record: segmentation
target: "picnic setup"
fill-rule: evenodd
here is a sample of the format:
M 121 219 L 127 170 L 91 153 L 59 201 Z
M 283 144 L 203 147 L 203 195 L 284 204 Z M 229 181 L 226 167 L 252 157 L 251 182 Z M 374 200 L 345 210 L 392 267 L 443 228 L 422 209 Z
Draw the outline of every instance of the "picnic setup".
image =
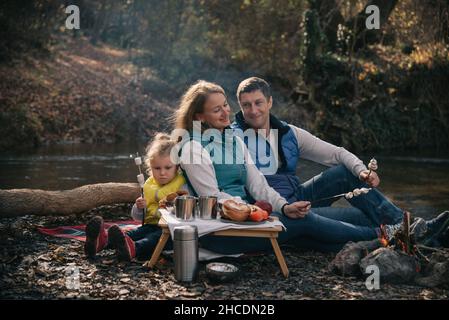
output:
M 449 300 L 449 33 L 449 0 L 239 0 L 207 1 L 185 0 L 143 1 L 134 0 L 24 1 L 2 0 L 0 10 L 0 303 L 35 300 L 136 300 L 147 302 L 146 311 L 158 310 L 157 302 L 165 303 L 172 317 L 212 314 L 207 302 L 223 303 L 223 311 L 253 315 L 269 311 L 274 319 L 286 318 L 278 304 L 312 300 Z M 123 307 L 128 316 L 136 308 Z M 35 310 L 11 304 L 17 310 Z M 291 303 L 294 313 L 303 307 Z M 313 312 L 334 309 L 315 307 Z
M 219 221 L 220 217 L 208 218 L 198 223 L 192 222 L 186 225 L 193 225 L 198 227 L 198 234 L 204 235 L 206 231 L 210 235 L 220 236 L 243 237 L 254 237 L 267 238 L 271 243 L 278 263 L 284 277 L 288 277 L 289 271 L 276 238 L 282 230 L 283 225 L 276 219 L 261 221 L 256 223 L 249 221 L 246 224 L 238 221 L 232 222 L 225 222 Z M 173 235 L 176 225 L 180 225 L 180 221 L 175 219 L 173 215 L 168 211 L 162 209 L 162 217 L 158 224 L 162 229 L 162 234 L 157 246 L 151 258 L 146 264 L 149 268 L 154 267 L 168 239 Z M 212 210 L 216 210 L 211 207 Z M 199 219 L 204 219 L 200 217 Z

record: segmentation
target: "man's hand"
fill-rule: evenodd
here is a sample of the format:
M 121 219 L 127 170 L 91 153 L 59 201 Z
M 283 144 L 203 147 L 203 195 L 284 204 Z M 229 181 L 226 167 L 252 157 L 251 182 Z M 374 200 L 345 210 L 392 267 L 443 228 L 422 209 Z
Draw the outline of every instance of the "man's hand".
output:
M 298 201 L 291 204 L 284 206 L 284 214 L 288 217 L 293 219 L 304 218 L 308 213 L 311 207 L 311 203 L 308 201 Z
M 145 199 L 141 197 L 140 197 L 136 199 L 136 202 L 135 202 L 138 209 L 144 209 L 146 204 L 145 201 Z
M 376 188 L 380 184 L 380 180 L 376 172 L 372 170 L 370 175 L 369 172 L 369 170 L 362 170 L 359 175 L 359 179 L 363 181 L 369 185 L 370 186 Z

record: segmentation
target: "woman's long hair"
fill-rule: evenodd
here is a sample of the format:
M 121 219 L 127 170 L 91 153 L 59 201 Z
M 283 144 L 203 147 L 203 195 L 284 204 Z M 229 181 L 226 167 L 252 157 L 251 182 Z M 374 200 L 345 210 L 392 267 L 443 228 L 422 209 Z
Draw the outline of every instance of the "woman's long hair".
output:
M 193 122 L 197 114 L 204 112 L 204 106 L 207 99 L 210 94 L 217 93 L 222 93 L 226 98 L 225 92 L 223 88 L 217 84 L 209 82 L 203 80 L 199 80 L 188 89 L 182 97 L 179 107 L 175 113 L 173 120 L 175 129 L 184 129 L 190 132 L 193 130 Z

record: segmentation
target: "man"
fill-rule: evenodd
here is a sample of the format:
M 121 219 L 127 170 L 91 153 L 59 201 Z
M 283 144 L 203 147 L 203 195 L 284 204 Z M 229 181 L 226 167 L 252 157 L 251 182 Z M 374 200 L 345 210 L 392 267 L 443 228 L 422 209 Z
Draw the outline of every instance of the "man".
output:
M 320 139 L 305 130 L 279 120 L 270 113 L 273 104 L 273 100 L 269 84 L 265 80 L 255 77 L 244 80 L 240 83 L 237 90 L 237 97 L 241 110 L 236 114 L 236 118 L 232 126 L 237 134 L 245 132 L 245 142 L 253 160 L 258 168 L 265 176 L 269 184 L 289 202 L 301 201 L 317 209 L 313 209 L 315 213 L 332 218 L 332 211 L 331 204 L 338 199 L 320 200 L 336 195 L 349 192 L 356 188 L 371 187 L 371 191 L 348 200 L 352 207 L 358 208 L 362 214 L 369 218 L 374 225 L 397 224 L 401 222 L 403 217 L 403 212 L 386 198 L 381 192 L 375 189 L 380 183 L 379 177 L 375 171 L 370 172 L 360 159 L 350 152 Z M 301 183 L 296 175 L 297 164 L 300 158 L 310 160 L 331 167 L 308 181 Z M 436 233 L 449 217 L 449 212 L 445 212 L 435 219 L 425 223 L 423 232 L 428 236 Z M 247 129 L 254 129 L 257 134 L 246 134 Z

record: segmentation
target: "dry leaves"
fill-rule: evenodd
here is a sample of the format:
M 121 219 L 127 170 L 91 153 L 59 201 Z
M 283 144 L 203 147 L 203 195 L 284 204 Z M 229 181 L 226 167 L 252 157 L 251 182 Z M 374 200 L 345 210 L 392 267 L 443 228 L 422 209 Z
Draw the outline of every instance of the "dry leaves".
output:
M 198 283 L 182 284 L 175 281 L 173 271 L 173 262 L 171 257 L 165 257 L 164 267 L 151 270 L 142 267 L 142 263 L 118 264 L 112 250 L 103 250 L 94 261 L 85 260 L 82 242 L 45 236 L 36 232 L 34 226 L 40 224 L 46 227 L 81 224 L 94 214 L 101 214 L 108 219 L 127 219 L 128 212 L 119 206 L 108 206 L 104 208 L 98 208 L 83 216 L 55 217 L 25 217 L 14 219 L 1 219 L 0 227 L 4 232 L 0 234 L 0 298 L 7 299 L 193 299 L 227 299 L 231 300 L 254 299 L 281 299 L 285 300 L 312 299 L 447 299 L 449 295 L 448 288 L 424 289 L 416 286 L 396 285 L 381 285 L 381 290 L 368 291 L 361 279 L 340 277 L 327 271 L 327 266 L 335 255 L 304 251 L 291 247 L 284 247 L 283 251 L 290 270 L 289 279 L 283 279 L 273 253 L 247 256 L 236 259 L 222 259 L 238 266 L 242 273 L 233 283 L 210 283 L 204 272 L 205 264 L 201 264 L 201 269 Z M 69 289 L 67 285 L 68 268 L 78 267 L 79 275 L 79 288 Z

